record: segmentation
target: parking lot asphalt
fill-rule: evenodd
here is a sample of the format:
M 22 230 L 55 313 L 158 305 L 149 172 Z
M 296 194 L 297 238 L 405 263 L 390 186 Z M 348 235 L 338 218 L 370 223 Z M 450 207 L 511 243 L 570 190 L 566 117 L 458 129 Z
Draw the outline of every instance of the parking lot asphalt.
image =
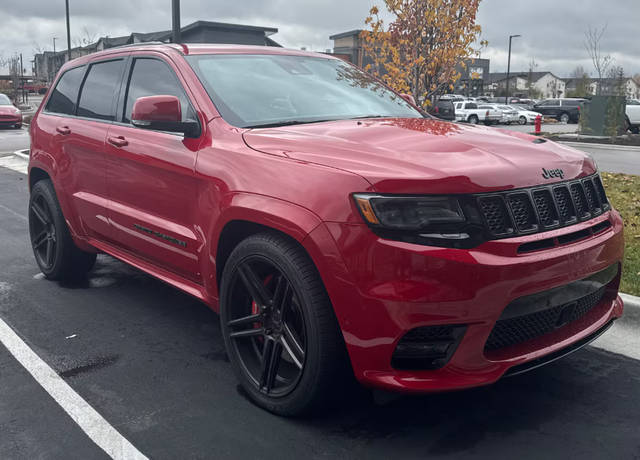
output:
M 353 396 L 347 404 L 316 418 L 290 419 L 276 417 L 253 406 L 239 389 L 226 358 L 217 315 L 196 300 L 103 254 L 87 281 L 74 285 L 43 280 L 33 259 L 27 235 L 27 187 L 25 174 L 0 167 L 0 318 L 81 397 L 147 458 L 389 458 L 461 457 L 470 458 L 606 458 L 627 459 L 640 458 L 640 362 L 626 356 L 591 347 L 528 374 L 505 379 L 492 386 L 465 391 L 414 397 L 402 397 L 376 403 L 365 390 Z M 0 344 L 0 458 L 102 458 L 106 456 L 3 346 Z
M 12 128 L 0 128 L 0 155 L 11 153 L 17 150 L 28 149 L 30 145 L 30 139 L 27 125 L 23 125 L 23 127 L 19 130 Z

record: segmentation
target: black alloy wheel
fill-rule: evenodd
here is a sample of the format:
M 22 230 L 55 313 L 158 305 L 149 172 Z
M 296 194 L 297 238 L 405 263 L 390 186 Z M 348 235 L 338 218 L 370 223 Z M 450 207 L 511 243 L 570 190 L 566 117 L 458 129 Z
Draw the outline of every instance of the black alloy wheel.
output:
M 231 305 L 230 317 L 226 324 L 234 351 L 237 355 L 243 368 L 256 388 L 262 393 L 271 397 L 279 397 L 288 394 L 297 384 L 303 372 L 305 361 L 306 339 L 304 317 L 300 308 L 298 299 L 290 282 L 284 274 L 269 261 L 258 256 L 245 258 L 236 268 L 235 278 L 232 282 Z
M 220 305 L 221 327 L 229 360 L 245 394 L 256 404 L 276 414 L 290 416 L 326 410 L 346 394 L 346 388 L 354 381 L 341 331 L 326 290 L 314 263 L 300 244 L 285 235 L 266 232 L 249 236 L 234 248 L 224 266 L 220 284 Z
M 43 195 L 37 195 L 31 202 L 29 208 L 29 218 L 31 241 L 35 257 L 40 267 L 46 269 L 50 269 L 54 266 L 57 249 L 57 235 L 52 213 L 46 200 Z
M 92 268 L 96 260 L 96 253 L 86 252 L 77 247 L 74 242 L 59 204 L 53 184 L 48 178 L 37 182 L 33 185 L 30 196 L 28 214 L 29 233 L 33 251 L 37 264 L 46 278 L 53 280 L 80 280 Z

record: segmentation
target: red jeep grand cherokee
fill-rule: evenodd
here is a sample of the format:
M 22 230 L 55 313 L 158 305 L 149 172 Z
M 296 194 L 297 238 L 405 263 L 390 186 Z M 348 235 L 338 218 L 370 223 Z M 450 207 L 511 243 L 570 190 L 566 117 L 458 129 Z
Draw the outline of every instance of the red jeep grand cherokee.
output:
M 423 115 L 405 99 L 351 65 L 330 56 L 268 47 L 180 45 L 143 45 L 109 50 L 74 60 L 64 66 L 31 125 L 29 230 L 37 263 L 48 279 L 79 276 L 91 269 L 98 251 L 110 254 L 202 300 L 221 315 L 222 331 L 230 361 L 243 387 L 258 405 L 282 415 L 312 410 L 341 392 L 350 373 L 367 386 L 406 392 L 425 392 L 466 388 L 491 383 L 566 355 L 595 338 L 622 314 L 623 305 L 617 294 L 623 253 L 622 220 L 609 204 L 594 162 L 581 152 L 531 136 L 439 121 Z

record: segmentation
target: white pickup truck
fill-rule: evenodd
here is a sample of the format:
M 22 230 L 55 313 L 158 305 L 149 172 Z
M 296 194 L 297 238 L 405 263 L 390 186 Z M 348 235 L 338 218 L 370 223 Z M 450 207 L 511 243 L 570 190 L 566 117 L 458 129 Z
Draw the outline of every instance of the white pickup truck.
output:
M 486 108 L 480 109 L 477 103 L 467 101 L 455 102 L 455 117 L 456 121 L 461 121 L 476 124 L 479 122 L 483 122 L 487 125 L 497 123 L 502 119 L 502 112 L 498 110 Z
M 635 134 L 640 134 L 640 100 L 631 99 L 627 101 L 626 108 L 626 118 L 628 130 Z

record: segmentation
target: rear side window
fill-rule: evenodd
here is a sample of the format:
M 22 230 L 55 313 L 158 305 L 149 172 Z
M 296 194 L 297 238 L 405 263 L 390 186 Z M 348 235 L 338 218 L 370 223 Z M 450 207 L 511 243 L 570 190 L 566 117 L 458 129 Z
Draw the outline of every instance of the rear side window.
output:
M 69 70 L 64 73 L 59 80 L 50 97 L 45 108 L 46 112 L 69 115 L 75 115 L 76 104 L 78 93 L 85 67 L 81 66 Z
M 182 121 L 189 119 L 196 119 L 195 113 L 191 107 L 187 97 L 180 83 L 171 68 L 166 64 L 160 60 L 148 58 L 137 58 L 134 62 L 127 91 L 123 122 L 129 123 L 134 103 L 138 98 L 143 97 L 157 95 L 168 95 L 175 96 L 181 101 L 182 117 Z
M 562 103 L 563 105 L 568 106 L 579 106 L 581 102 L 582 101 L 576 100 L 563 100 Z
M 478 108 L 477 104 L 473 103 L 468 103 L 465 105 L 465 109 L 476 109 Z
M 77 115 L 80 116 L 110 121 L 114 120 L 114 109 L 113 105 L 116 92 L 117 92 L 124 67 L 124 59 L 97 63 L 90 66 L 88 74 L 82 87 Z

